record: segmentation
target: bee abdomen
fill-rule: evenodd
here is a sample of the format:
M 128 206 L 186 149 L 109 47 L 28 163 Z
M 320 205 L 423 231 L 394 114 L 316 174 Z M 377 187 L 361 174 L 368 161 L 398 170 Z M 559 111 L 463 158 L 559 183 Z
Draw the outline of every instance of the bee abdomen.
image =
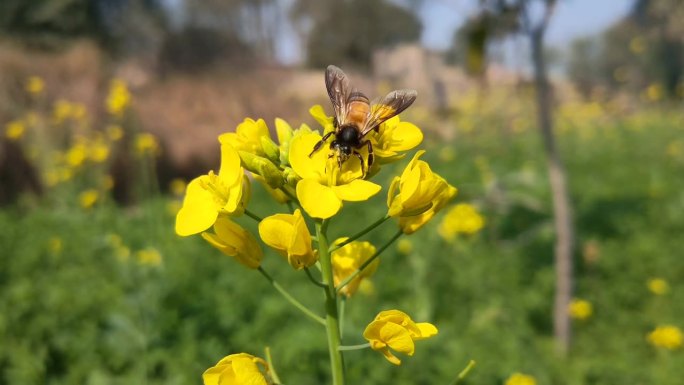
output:
M 348 100 L 349 103 L 354 102 L 360 102 L 368 104 L 370 103 L 370 101 L 366 95 L 361 92 L 357 91 L 354 91 L 350 93 Z

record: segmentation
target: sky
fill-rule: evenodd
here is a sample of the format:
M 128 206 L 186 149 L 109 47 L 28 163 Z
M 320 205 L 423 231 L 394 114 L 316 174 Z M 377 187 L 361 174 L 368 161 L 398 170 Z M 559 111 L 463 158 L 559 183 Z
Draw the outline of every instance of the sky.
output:
M 633 5 L 634 0 L 559 0 L 557 8 L 549 27 L 546 41 L 549 46 L 563 50 L 575 39 L 599 33 L 627 14 Z M 467 17 L 475 11 L 478 0 L 430 0 L 424 1 L 419 15 L 423 23 L 422 44 L 431 49 L 444 50 L 449 46 L 455 29 L 463 23 Z M 302 61 L 302 53 L 294 31 L 288 23 L 283 23 L 279 35 L 276 50 L 276 56 L 283 64 L 295 64 Z M 180 15 L 184 0 L 161 0 L 166 6 L 172 15 Z M 281 0 L 286 7 L 295 0 Z
M 560 0 L 547 33 L 547 44 L 562 48 L 577 38 L 587 36 L 601 32 L 628 13 L 634 1 L 630 0 Z M 471 0 L 436 0 L 427 2 L 421 13 L 424 28 L 421 42 L 427 47 L 440 50 L 446 49 L 450 43 L 454 31 L 475 9 L 477 1 Z

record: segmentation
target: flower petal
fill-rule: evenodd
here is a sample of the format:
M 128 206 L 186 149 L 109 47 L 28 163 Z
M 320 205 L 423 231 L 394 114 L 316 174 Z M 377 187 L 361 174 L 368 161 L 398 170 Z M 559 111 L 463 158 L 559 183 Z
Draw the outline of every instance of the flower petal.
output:
M 381 190 L 381 186 L 365 180 L 357 179 L 347 184 L 331 187 L 337 196 L 337 197 L 344 201 L 363 201 L 368 199 L 379 192 Z
M 407 329 L 395 323 L 386 323 L 380 330 L 380 339 L 385 342 L 386 342 L 389 347 L 396 351 L 404 353 L 410 356 L 414 354 L 415 350 L 415 345 L 411 336 Z
M 416 323 L 416 325 L 420 331 L 422 335 L 415 337 L 416 340 L 429 338 L 437 334 L 438 334 L 438 329 L 434 325 L 430 323 L 425 322 L 423 323 Z
M 206 230 L 214 224 L 218 215 L 218 209 L 214 199 L 213 195 L 202 187 L 202 177 L 198 177 L 188 184 L 186 195 L 183 204 L 176 217 L 175 232 L 181 236 L 187 236 L 199 233 Z
M 288 214 L 276 214 L 263 219 L 258 226 L 259 234 L 264 243 L 278 251 L 282 256 L 288 256 L 286 251 L 289 246 L 294 235 L 293 233 L 294 229 L 292 225 L 292 216 Z
M 332 188 L 320 184 L 317 180 L 311 179 L 302 179 L 297 185 L 296 189 L 297 197 L 305 211 L 312 217 L 324 219 L 332 217 L 339 211 L 342 206 L 342 202 L 338 197 Z
M 292 169 L 303 179 L 315 179 L 323 182 L 325 179 L 325 166 L 327 159 L 327 147 L 324 143 L 322 148 L 311 156 L 309 156 L 315 146 L 322 138 L 318 133 L 306 133 L 294 137 L 291 142 L 290 147 L 289 159 Z

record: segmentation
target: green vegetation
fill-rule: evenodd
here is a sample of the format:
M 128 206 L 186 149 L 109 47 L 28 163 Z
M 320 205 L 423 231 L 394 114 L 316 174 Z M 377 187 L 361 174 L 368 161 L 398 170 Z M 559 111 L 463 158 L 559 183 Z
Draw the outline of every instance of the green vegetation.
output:
M 682 349 L 671 351 L 649 345 L 646 336 L 658 325 L 672 324 L 681 328 L 684 317 L 682 249 L 684 198 L 684 145 L 681 112 L 654 109 L 618 119 L 591 119 L 586 110 L 576 109 L 571 125 L 561 110 L 560 138 L 569 173 L 580 249 L 576 259 L 576 296 L 592 303 L 592 315 L 574 323 L 573 343 L 568 359 L 554 359 L 551 324 L 554 274 L 548 186 L 537 132 L 522 121 L 512 132 L 497 132 L 490 127 L 503 127 L 502 115 L 474 116 L 474 124 L 445 150 L 428 139 L 426 156 L 437 172 L 461 190 L 454 203 L 476 203 L 487 220 L 482 233 L 446 242 L 436 232 L 443 215 L 409 238 L 413 252 L 393 247 L 382 256 L 380 268 L 372 280 L 376 290 L 362 290 L 345 305 L 344 344 L 362 344 L 361 333 L 374 313 L 399 306 L 419 320 L 429 320 L 440 328 L 440 335 L 422 343 L 415 355 L 396 368 L 370 349 L 346 352 L 349 384 L 449 384 L 471 358 L 478 362 L 464 382 L 470 384 L 500 384 L 513 372 L 531 373 L 540 384 L 677 384 L 684 357 Z M 118 207 L 103 199 L 89 209 L 80 208 L 75 197 L 71 203 L 26 199 L 0 213 L 0 384 L 199 384 L 201 372 L 227 354 L 242 351 L 263 356 L 263 347 L 270 345 L 277 371 L 286 384 L 310 385 L 326 383 L 328 376 L 325 330 L 288 305 L 257 272 L 248 270 L 205 244 L 201 237 L 179 238 L 173 233 L 173 198 L 159 197 L 134 207 Z M 320 303 L 320 292 L 269 250 L 263 264 L 275 278 L 306 304 Z M 330 226 L 331 237 L 353 234 L 360 223 L 370 223 L 385 214 L 385 191 L 374 198 L 376 210 L 359 210 L 360 205 L 348 204 Z M 272 212 L 271 201 L 256 183 L 250 209 L 257 214 Z M 389 221 L 371 233 L 369 239 L 379 246 L 395 232 L 394 223 Z M 651 277 L 667 280 L 670 291 L 660 296 L 650 292 L 646 283 Z M 238 221 L 255 233 L 256 223 L 246 216 Z M 399 171 L 407 160 L 396 165 Z

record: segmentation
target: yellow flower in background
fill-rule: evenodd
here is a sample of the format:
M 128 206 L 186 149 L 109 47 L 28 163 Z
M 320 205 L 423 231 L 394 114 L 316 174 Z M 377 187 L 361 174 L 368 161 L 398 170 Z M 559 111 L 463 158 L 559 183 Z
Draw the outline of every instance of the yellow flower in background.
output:
M 658 327 L 650 333 L 648 334 L 647 339 L 653 346 L 670 350 L 674 350 L 680 348 L 684 340 L 684 336 L 678 327 L 671 325 L 658 326 Z
M 439 227 L 438 232 L 445 240 L 450 241 L 454 239 L 459 233 L 470 235 L 477 233 L 484 227 L 485 221 L 482 216 L 473 205 L 465 203 L 461 203 L 455 205 L 447 211 Z
M 123 137 L 124 133 L 123 129 L 121 126 L 117 125 L 108 125 L 105 130 L 107 137 L 110 141 L 114 142 L 119 140 Z
M 664 92 L 663 88 L 660 84 L 654 83 L 652 83 L 646 88 L 645 93 L 645 97 L 648 101 L 652 101 L 653 102 L 661 100 L 663 98 Z
M 336 287 L 338 285 L 358 269 L 364 263 L 375 254 L 376 248 L 369 242 L 354 241 L 334 251 L 331 256 L 332 262 L 334 283 Z M 380 260 L 376 258 L 373 262 L 343 288 L 340 292 L 348 297 L 352 296 L 358 289 L 364 278 L 368 278 L 377 270 Z M 333 244 L 339 244 L 349 239 L 345 237 L 336 240 Z
M 408 255 L 412 253 L 413 249 L 413 244 L 411 240 L 406 238 L 401 238 L 397 243 L 397 249 L 401 254 Z
M 153 156 L 159 153 L 159 144 L 155 136 L 149 133 L 141 133 L 135 136 L 134 145 L 136 153 L 141 156 Z
M 120 117 L 125 113 L 131 102 L 131 95 L 125 82 L 120 79 L 114 79 L 110 82 L 109 93 L 106 100 L 106 107 L 108 112 L 113 116 Z
M 653 278 L 647 281 L 647 286 L 650 292 L 656 295 L 666 295 L 669 291 L 669 285 L 667 281 L 661 278 Z
M 585 300 L 574 298 L 570 303 L 568 307 L 568 311 L 571 317 L 575 319 L 581 320 L 585 320 L 589 318 L 593 313 L 593 307 L 591 303 Z
M 314 252 L 311 245 L 312 241 L 311 236 L 300 210 L 297 208 L 293 214 L 275 214 L 264 219 L 260 222 L 258 227 L 260 236 L 264 243 L 274 249 L 281 255 L 286 258 L 289 264 L 294 268 L 298 270 L 312 265 L 318 260 L 318 256 Z
M 91 143 L 89 148 L 88 155 L 91 160 L 96 163 L 102 163 L 106 161 L 109 157 L 110 151 L 109 146 L 105 142 L 101 140 L 96 140 Z
M 395 177 L 390 185 L 387 202 L 389 216 L 400 218 L 400 227 L 404 233 L 410 234 L 416 231 L 426 223 L 456 195 L 457 189 L 449 184 L 440 176 L 432 172 L 428 164 L 418 158 L 426 152 L 422 150 L 417 152 L 400 177 Z
M 416 323 L 406 314 L 398 310 L 381 311 L 376 317 L 366 328 L 363 334 L 364 338 L 368 340 L 372 349 L 381 352 L 389 362 L 400 366 L 401 362 L 389 349 L 411 356 L 415 353 L 415 341 L 425 339 L 435 335 L 439 332 L 434 325 L 429 323 Z
M 213 227 L 215 233 L 203 232 L 202 236 L 205 240 L 224 254 L 233 257 L 240 263 L 248 268 L 255 269 L 259 267 L 263 256 L 262 249 L 253 235 L 228 218 L 218 218 Z
M 379 164 L 390 162 L 403 158 L 406 155 L 398 153 L 413 149 L 421 143 L 423 139 L 422 131 L 418 127 L 411 123 L 400 120 L 399 116 L 396 116 L 379 125 L 379 133 L 371 132 L 369 135 L 373 145 L 373 152 Z
M 223 145 L 227 144 L 230 145 L 238 151 L 243 151 L 251 153 L 258 156 L 265 156 L 264 146 L 262 144 L 262 138 L 270 139 L 270 135 L 268 127 L 263 119 L 254 120 L 247 117 L 243 122 L 239 124 L 234 132 L 224 133 L 219 136 L 219 142 Z
M 536 380 L 533 376 L 516 372 L 509 376 L 504 385 L 536 385 Z
M 75 168 L 80 166 L 84 163 L 87 158 L 88 154 L 88 149 L 85 143 L 81 140 L 79 140 L 68 150 L 65 156 L 66 163 L 70 166 Z
M 153 266 L 157 266 L 161 265 L 162 261 L 162 257 L 158 250 L 154 248 L 148 248 L 140 250 L 136 253 L 136 257 L 139 264 L 144 265 Z
M 312 157 L 308 157 L 317 142 L 322 138 L 320 134 L 313 132 L 299 135 L 292 139 L 290 150 L 289 159 L 293 169 L 302 180 L 297 183 L 296 194 L 304 210 L 312 217 L 325 219 L 334 216 L 341 208 L 344 201 L 365 201 L 380 191 L 381 186 L 363 179 L 359 160 L 353 157 L 343 163 L 340 170 L 335 157 L 329 158 L 327 151 L 317 151 Z
M 51 238 L 50 237 L 48 244 L 48 248 L 52 254 L 56 254 L 54 255 L 60 254 L 63 248 L 63 242 L 61 238 L 56 236 Z
M 25 90 L 29 93 L 35 96 L 43 92 L 45 86 L 44 81 L 41 77 L 37 76 L 30 76 L 27 80 L 25 84 Z
M 203 175 L 194 179 L 188 184 L 182 208 L 177 214 L 175 229 L 178 235 L 187 236 L 203 232 L 213 225 L 220 214 L 233 215 L 241 215 L 244 211 L 250 196 L 250 184 L 241 166 L 240 159 L 235 149 L 228 145 L 221 145 L 221 165 L 217 176 L 212 170 L 208 175 Z
M 79 196 L 79 202 L 81 207 L 85 209 L 89 209 L 94 206 L 99 199 L 99 192 L 94 189 L 90 189 L 82 192 Z
M 8 140 L 12 141 L 16 141 L 22 138 L 26 130 L 26 126 L 24 122 L 20 120 L 13 120 L 5 125 L 5 136 Z
M 214 366 L 206 370 L 202 376 L 204 385 L 268 385 L 269 383 L 266 377 L 268 374 L 268 364 L 262 359 L 246 353 L 239 353 L 227 356 L 223 358 Z
M 175 196 L 182 196 L 184 193 L 186 189 L 187 185 L 186 181 L 181 178 L 174 178 L 169 184 L 169 191 Z
M 52 118 L 53 124 L 60 124 L 64 122 L 72 116 L 73 107 L 72 103 L 62 99 L 58 99 L 53 106 Z

